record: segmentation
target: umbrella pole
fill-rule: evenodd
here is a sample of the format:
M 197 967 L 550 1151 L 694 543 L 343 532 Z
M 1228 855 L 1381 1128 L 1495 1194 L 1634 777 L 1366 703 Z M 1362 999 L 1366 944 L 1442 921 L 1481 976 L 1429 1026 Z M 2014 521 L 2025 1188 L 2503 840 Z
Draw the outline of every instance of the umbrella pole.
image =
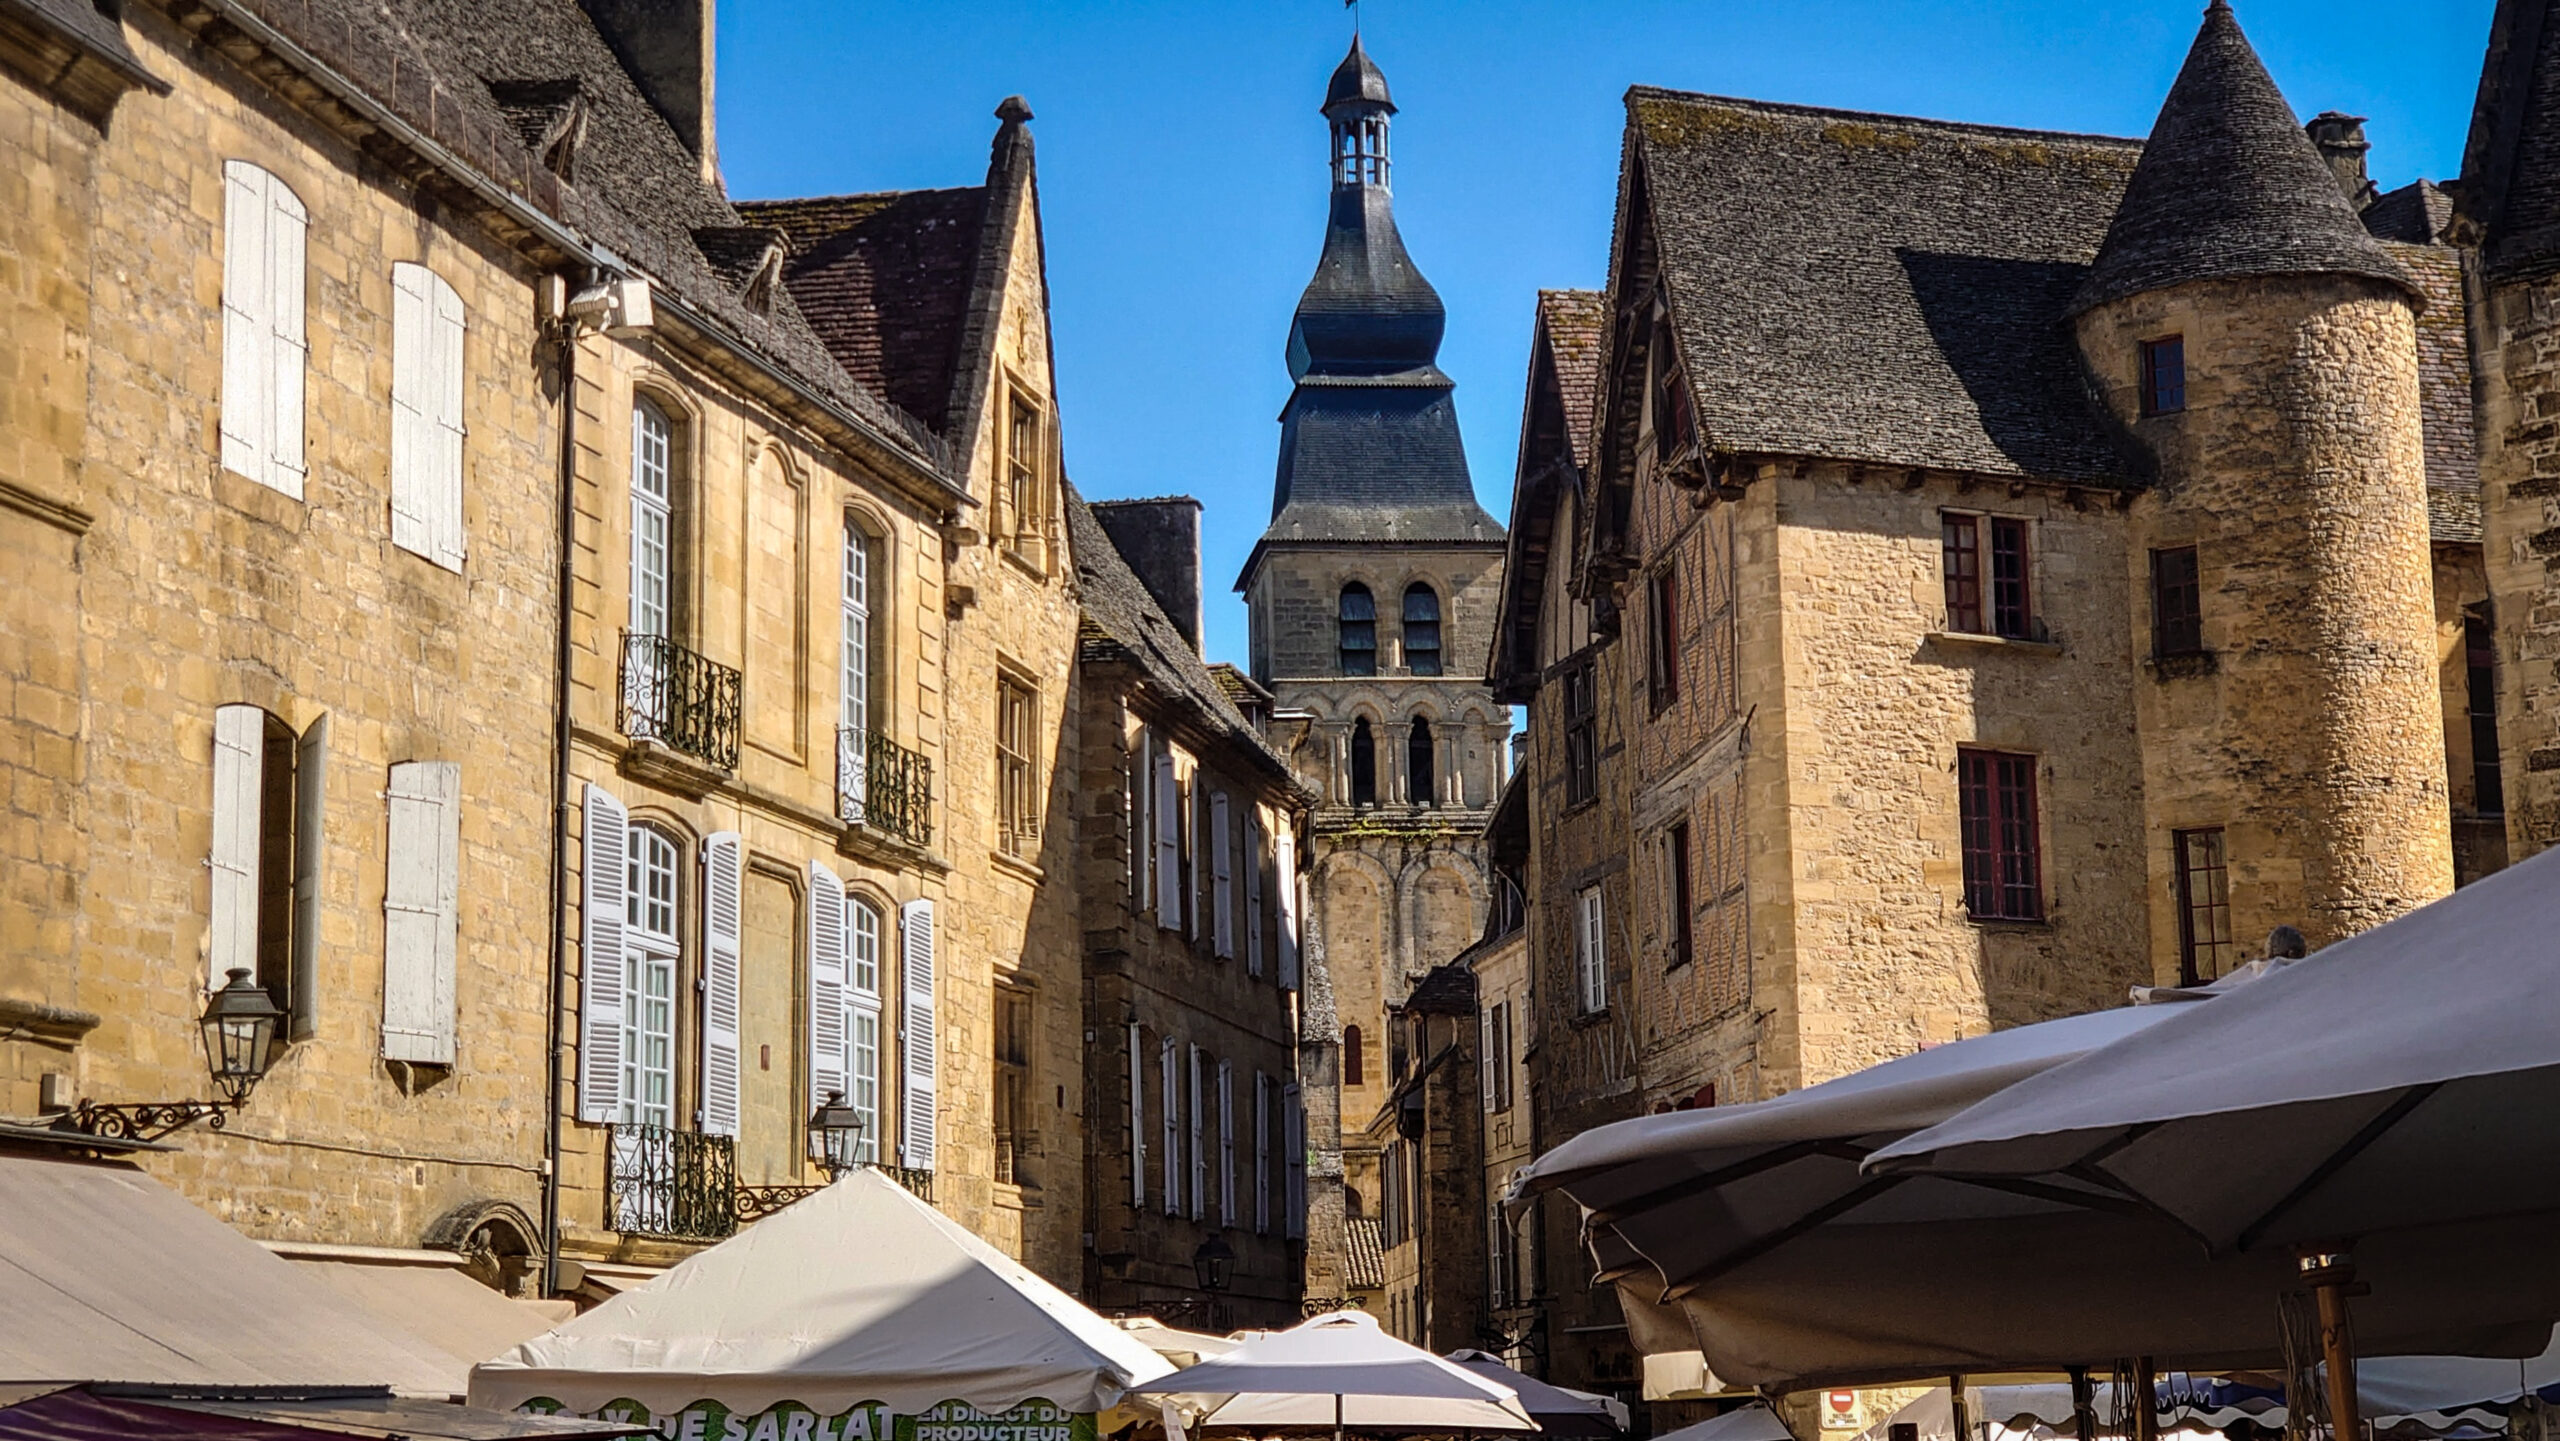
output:
M 1970 1419 L 1964 1393 L 1964 1377 L 1959 1374 L 1950 1374 L 1947 1379 L 1950 1396 L 1952 1430 L 1957 1441 L 1972 1441 Z
M 1344 1400 L 1341 1393 L 1335 1393 L 1335 1441 L 1344 1441 Z
M 2154 1357 L 2144 1356 L 2136 1358 L 2131 1397 L 2127 1398 L 2133 1441 L 2158 1441 L 2157 1388 L 2157 1372 Z
M 2085 1366 L 2069 1367 L 2076 1441 L 2096 1441 L 2095 1432 L 2094 1396 L 2088 1370 Z
M 2305 1254 L 2299 1262 L 2302 1278 L 2312 1286 L 2316 1300 L 2326 1378 L 2333 1441 L 2359 1441 L 2362 1428 L 2355 1382 L 2355 1361 L 2347 1304 L 2350 1297 L 2370 1289 L 2356 1283 L 2352 1258 L 2341 1253 Z

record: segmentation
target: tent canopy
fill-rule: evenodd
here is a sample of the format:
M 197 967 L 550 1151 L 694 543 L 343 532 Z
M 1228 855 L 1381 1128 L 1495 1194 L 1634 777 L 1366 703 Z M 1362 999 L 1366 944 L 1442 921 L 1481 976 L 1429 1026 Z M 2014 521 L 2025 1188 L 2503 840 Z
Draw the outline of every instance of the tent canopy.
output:
M 1130 1387 L 1173 1370 L 1140 1340 L 1093 1312 L 874 1171 L 863 1169 L 472 1372 L 473 1404 L 512 1407 L 542 1396 L 583 1412 L 626 1397 L 665 1415 L 707 1399 L 738 1413 L 756 1413 L 787 1400 L 830 1414 L 870 1401 L 907 1416 L 951 1400 L 996 1413 L 1037 1398 L 1076 1413 L 1106 1410 Z
M 1290 1329 L 1255 1336 L 1226 1354 L 1133 1389 L 1140 1394 L 1173 1397 L 1223 1398 L 1201 1424 L 1210 1428 L 1348 1428 L 1450 1431 L 1536 1429 L 1513 1389 L 1385 1334 L 1374 1317 L 1354 1310 L 1321 1315 Z
M 1629 1428 L 1629 1414 L 1624 1404 L 1612 1398 L 1551 1384 L 1511 1368 L 1489 1353 L 1470 1348 L 1452 1352 L 1447 1359 L 1485 1378 L 1512 1389 L 1542 1434 L 1566 1437 L 1605 1438 L 1620 1435 Z
M 1657 1436 L 1653 1441 L 1793 1441 L 1791 1434 L 1773 1410 L 1764 1403 L 1753 1402 L 1698 1423 Z

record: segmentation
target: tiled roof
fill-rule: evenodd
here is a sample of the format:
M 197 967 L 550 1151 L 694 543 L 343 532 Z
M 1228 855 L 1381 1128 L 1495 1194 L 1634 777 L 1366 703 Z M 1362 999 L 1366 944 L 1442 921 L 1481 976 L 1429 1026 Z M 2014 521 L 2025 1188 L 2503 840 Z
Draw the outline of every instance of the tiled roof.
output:
M 2182 69 L 2163 104 L 2114 222 L 2074 306 L 2076 311 L 2149 290 L 2205 278 L 2310 273 L 2360 275 L 2416 289 L 2359 221 L 2338 183 L 2243 34 L 2226 2 L 2213 0 Z
M 1076 568 L 1081 616 L 1079 648 L 1089 659 L 1123 659 L 1138 667 L 1172 702 L 1190 709 L 1196 719 L 1284 782 L 1295 785 L 1286 763 L 1239 710 L 1210 668 L 1182 637 L 1122 557 L 1081 495 L 1069 485 L 1066 490 L 1069 548 Z
M 0 0 L 0 8 L 55 33 L 129 76 L 157 87 L 129 46 L 115 11 L 98 0 Z
M 1475 500 L 1449 384 L 1444 380 L 1429 386 L 1299 386 L 1284 413 L 1273 517 L 1262 542 L 1499 542 L 1506 532 Z
M 1539 322 L 1543 326 L 1554 361 L 1558 387 L 1569 421 L 1567 434 L 1576 467 L 1587 470 L 1591 461 L 1592 429 L 1607 319 L 1606 295 L 1596 290 L 1540 290 L 1537 301 Z
M 808 320 L 846 371 L 939 431 L 948 431 L 965 315 L 987 210 L 987 190 L 974 187 L 741 203 L 741 215 L 791 234 L 795 251 L 785 264 L 785 281 Z
M 2007 129 L 1755 102 L 1639 87 L 1629 92 L 1630 144 L 1649 203 L 1679 344 L 1707 442 L 1728 449 L 2099 483 L 2120 483 L 2125 469 L 2085 397 L 2066 314 L 2140 153 L 2137 141 Z
M 2482 538 L 2478 450 L 2472 401 L 2469 341 L 2463 297 L 2460 252 L 2447 246 L 2390 244 L 2385 247 L 2422 288 L 2428 303 L 2416 319 L 2430 535 L 2438 543 L 2479 543 Z
M 1228 699 L 1240 709 L 1248 705 L 1271 706 L 1276 699 L 1272 693 L 1252 680 L 1242 669 L 1228 662 L 1210 662 L 1207 667 L 1211 676 Z
M 1379 1221 L 1372 1217 L 1347 1217 L 1345 1224 L 1346 1237 L 1344 1283 L 1347 1289 L 1357 1291 L 1382 1291 L 1386 1283 L 1382 1234 Z
M 2375 198 L 2360 215 L 2367 230 L 2381 240 L 2416 244 L 2434 244 L 2443 240 L 2456 212 L 2453 199 L 2445 190 L 2422 178 Z
M 2538 272 L 2560 261 L 2560 26 L 2552 23 L 2550 0 L 2497 0 L 2481 82 L 2465 152 L 2463 176 L 2467 206 L 2483 225 L 2482 253 L 2492 275 Z

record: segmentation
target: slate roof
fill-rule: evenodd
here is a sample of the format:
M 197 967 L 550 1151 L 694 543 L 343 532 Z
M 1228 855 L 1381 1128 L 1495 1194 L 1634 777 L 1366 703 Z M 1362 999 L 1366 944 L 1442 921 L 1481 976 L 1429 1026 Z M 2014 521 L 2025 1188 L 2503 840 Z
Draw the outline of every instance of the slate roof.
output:
M 1296 786 L 1286 762 L 1243 715 L 1200 655 L 1182 637 L 1118 551 L 1084 499 L 1071 484 L 1065 487 L 1069 548 L 1076 570 L 1081 615 L 1078 649 L 1089 660 L 1125 660 L 1136 667 L 1174 703 L 1292 787 Z
M 1568 419 L 1567 434 L 1575 467 L 1587 471 L 1592 459 L 1596 405 L 1608 314 L 1606 295 L 1598 290 L 1540 290 L 1537 302 L 1539 324 L 1543 327 L 1554 361 L 1557 384 Z
M 1286 353 L 1293 380 L 1313 374 L 1341 376 L 1389 376 L 1403 371 L 1431 374 L 1446 325 L 1443 302 L 1409 257 L 1395 223 L 1390 192 L 1380 186 L 1338 185 L 1331 192 L 1327 229 L 1318 265 L 1295 310 Z
M 2459 251 L 2445 246 L 2390 243 L 2385 247 L 2421 287 L 2428 303 L 2416 319 L 2426 483 L 2431 536 L 2436 543 L 2477 544 L 2482 540 L 2478 451 L 2471 388 L 2472 371 Z
M 1356 32 L 1351 47 L 1330 78 L 1323 108 L 1329 114 L 1335 106 L 1350 102 L 1363 102 L 1383 107 L 1391 115 L 1395 110 L 1383 74 L 1368 55 L 1360 36 Z
M 981 186 L 741 203 L 738 211 L 758 224 L 778 227 L 793 238 L 794 252 L 785 264 L 785 283 L 838 362 L 853 376 L 942 433 L 949 429 L 967 306 L 987 212 L 988 192 Z
M 2549 0 L 2497 0 L 2462 172 L 2467 204 L 2483 225 L 2482 253 L 2490 273 L 2500 277 L 2538 272 L 2560 261 L 2560 26 L 2553 25 Z
M 166 84 L 150 74 L 129 46 L 118 18 L 99 0 L 0 0 L 1 7 L 81 48 L 134 80 L 156 90 L 166 90 Z
M 1638 87 L 1627 92 L 1631 147 L 1648 202 L 1679 343 L 1707 443 L 1724 449 L 2120 485 L 2126 470 L 2085 396 L 2066 316 L 2139 157 L 2139 141 L 1802 107 Z
M 2360 275 L 2417 290 L 2360 222 L 2334 177 L 2242 32 L 2226 0 L 2214 0 L 2157 119 L 2091 273 L 2072 304 L 2075 312 L 2149 290 L 2207 278 L 2311 273 Z
M 2443 241 L 2455 215 L 2455 202 L 2448 192 L 2423 178 L 2376 197 L 2362 212 L 2361 219 L 2369 233 L 2382 240 L 2416 244 L 2433 244 Z M 2430 288 L 2429 305 L 2437 303 Z M 2425 287 L 2424 278 L 2412 276 Z

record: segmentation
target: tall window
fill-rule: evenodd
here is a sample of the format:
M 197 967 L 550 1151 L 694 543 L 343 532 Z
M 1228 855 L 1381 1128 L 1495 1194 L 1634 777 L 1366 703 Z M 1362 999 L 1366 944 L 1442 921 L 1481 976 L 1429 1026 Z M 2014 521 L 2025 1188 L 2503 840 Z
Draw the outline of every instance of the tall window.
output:
M 1408 755 L 1409 799 L 1413 805 L 1428 806 L 1437 804 L 1436 781 L 1436 740 L 1432 726 L 1427 717 L 1417 714 L 1412 720 L 1408 737 Z
M 882 1055 L 881 950 L 884 918 L 867 899 L 852 895 L 846 905 L 845 1073 L 847 1102 L 861 1115 L 863 1126 L 857 1141 L 857 1159 L 868 1164 L 878 1159 L 880 1138 Z
M 2192 986 L 2218 977 L 2230 970 L 2236 954 L 2231 929 L 2225 833 L 2220 827 L 2176 831 L 2173 835 L 2179 920 L 2181 983 Z
M 1510 1007 L 1509 1002 L 1496 1002 L 1480 1010 L 1481 1084 L 1484 1109 L 1491 1113 L 1506 1111 L 1511 1104 L 1512 1058 Z
M 1365 1059 L 1361 1029 L 1356 1025 L 1348 1025 L 1343 1028 L 1342 1053 L 1342 1084 L 1346 1086 L 1365 1085 Z
M 1364 716 L 1355 721 L 1350 739 L 1351 803 L 1356 806 L 1374 806 L 1377 802 L 1375 737 L 1369 721 Z
M 1607 966 L 1605 920 L 1602 889 L 1595 885 L 1578 893 L 1575 911 L 1574 953 L 1576 962 L 1577 996 L 1580 1011 L 1585 1014 L 1597 1013 L 1607 1007 Z
M 672 607 L 672 478 L 673 426 L 662 409 L 644 398 L 634 403 L 631 421 L 631 569 L 629 627 L 636 635 L 669 636 Z
M 245 969 L 289 1017 L 288 1034 L 297 1040 L 313 1034 L 321 884 L 328 724 L 325 715 L 299 736 L 280 718 L 253 705 L 219 706 L 215 712 L 208 938 L 208 990 L 222 987 L 231 969 Z
M 1596 687 L 1594 671 L 1588 664 L 1569 669 L 1563 677 L 1565 724 L 1565 789 L 1568 806 L 1594 800 L 1597 792 L 1596 762 L 1597 758 Z
M 1037 695 L 1029 685 L 1010 675 L 999 676 L 997 744 L 1000 844 L 1009 855 L 1028 856 L 1036 853 L 1040 827 L 1040 800 L 1035 752 L 1037 732 Z
M 1403 641 L 1408 672 L 1415 676 L 1439 676 L 1443 673 L 1439 598 L 1429 585 L 1417 582 L 1408 587 L 1403 598 Z
M 2185 373 L 2182 336 L 2174 335 L 2140 343 L 2140 406 L 2142 416 L 2154 416 L 2183 411 L 2185 395 Z
M 2496 685 L 2493 623 L 2484 606 L 2465 612 L 2464 624 L 2467 682 L 2467 713 L 2471 743 L 2475 793 L 2474 808 L 2479 816 L 2503 815 L 2503 776 L 2496 711 Z
M 305 328 L 307 209 L 283 179 L 245 161 L 224 164 L 223 374 L 220 407 L 221 466 L 300 500 L 304 489 L 304 396 L 308 346 Z
M 1047 520 L 1044 455 L 1044 410 L 1021 390 L 1008 391 L 1005 499 L 1013 549 L 1017 555 L 1038 565 L 1041 561 Z
M 1990 634 L 2013 639 L 2032 637 L 2032 616 L 2029 591 L 2027 522 L 2020 518 L 1951 513 L 1942 516 L 1943 579 L 1948 630 L 1961 633 Z M 1983 552 L 1989 551 L 1987 575 Z
M 1376 674 L 1376 615 L 1374 597 L 1364 584 L 1353 582 L 1342 587 L 1338 603 L 1338 643 L 1340 672 L 1346 676 L 1371 676 Z
M 875 541 L 850 518 L 844 525 L 840 607 L 840 727 L 866 731 L 871 724 L 872 668 L 874 647 L 872 594 Z
M 1959 751 L 1959 783 L 1965 900 L 1969 912 L 1976 920 L 2038 920 L 2042 915 L 2034 756 L 1976 749 Z
M 2197 549 L 2191 546 L 2154 550 L 2151 554 L 2151 595 L 2155 657 L 2165 657 L 2200 654 L 2203 649 L 2201 629 L 2201 593 Z
M 452 285 L 424 266 L 402 261 L 392 266 L 393 326 L 392 432 L 390 457 L 391 533 L 393 543 L 447 569 L 460 570 L 464 556 L 464 309 Z
M 1676 570 L 1667 567 L 1647 581 L 1648 676 L 1649 694 L 1653 711 L 1658 712 L 1678 699 L 1680 680 L 1678 621 L 1678 591 Z
M 995 1075 L 994 1120 L 996 1180 L 1007 1183 L 1028 1184 L 1021 1162 L 1033 1143 L 1030 1115 L 1030 1049 L 1032 1029 L 1032 992 L 1020 988 L 1000 986 L 995 991 L 994 1062 Z
M 678 846 L 672 838 L 654 828 L 635 826 L 629 831 L 625 929 L 625 978 L 621 1122 L 668 1127 L 675 1125 L 676 979 L 681 948 L 678 929 Z
M 1684 820 L 1672 826 L 1666 836 L 1664 856 L 1668 883 L 1666 889 L 1671 904 L 1669 969 L 1684 966 L 1693 958 L 1694 907 L 1692 901 L 1690 828 Z
M 1653 335 L 1655 387 L 1652 418 L 1657 460 L 1669 461 L 1690 447 L 1696 430 L 1690 391 L 1676 356 L 1668 314 L 1657 314 Z

